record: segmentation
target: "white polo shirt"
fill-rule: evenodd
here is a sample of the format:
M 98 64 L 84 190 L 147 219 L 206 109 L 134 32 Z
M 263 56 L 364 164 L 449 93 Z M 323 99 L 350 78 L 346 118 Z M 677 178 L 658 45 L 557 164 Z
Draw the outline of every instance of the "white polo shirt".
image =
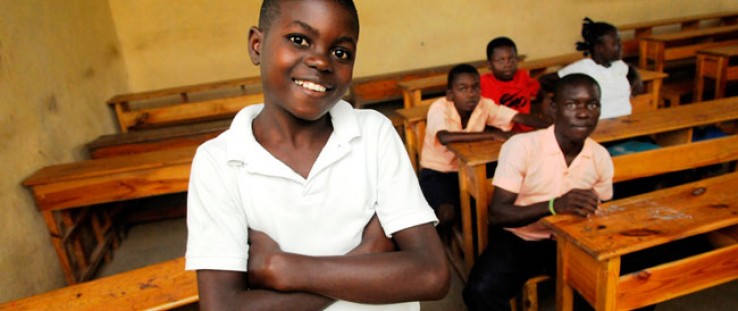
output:
M 364 227 L 376 212 L 388 237 L 398 231 L 421 224 L 437 222 L 435 214 L 424 199 L 403 146 L 389 120 L 374 110 L 354 110 L 348 103 L 340 101 L 329 112 L 334 130 L 306 179 L 274 157 L 255 140 L 252 130 L 252 122 L 264 105 L 249 106 L 239 112 L 228 131 L 200 146 L 193 161 L 188 194 L 188 237 L 186 257 L 186 270 L 206 269 L 246 271 L 249 252 L 248 239 L 248 227 L 264 232 L 276 241 L 284 251 L 313 256 L 343 255 L 360 243 Z M 419 310 L 418 302 L 389 305 L 360 305 L 339 300 L 327 310 Z
M 589 58 L 584 58 L 558 71 L 558 75 L 560 78 L 573 73 L 580 73 L 588 75 L 597 81 L 601 90 L 601 110 L 600 119 L 604 119 L 630 115 L 632 111 L 630 100 L 631 92 L 631 87 L 627 76 L 629 69 L 628 65 L 621 60 L 616 61 L 611 63 L 611 66 L 607 68 L 598 64 Z

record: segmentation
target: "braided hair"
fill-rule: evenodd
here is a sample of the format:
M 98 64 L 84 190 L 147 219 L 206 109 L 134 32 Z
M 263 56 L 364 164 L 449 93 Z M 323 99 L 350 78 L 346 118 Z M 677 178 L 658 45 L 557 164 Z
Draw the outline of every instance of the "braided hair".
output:
M 595 45 L 602 42 L 602 37 L 612 32 L 617 32 L 617 29 L 611 24 L 604 22 L 595 22 L 586 16 L 583 21 L 581 33 L 583 39 L 584 40 L 576 43 L 576 50 L 583 52 L 584 56 L 592 55 L 594 52 Z

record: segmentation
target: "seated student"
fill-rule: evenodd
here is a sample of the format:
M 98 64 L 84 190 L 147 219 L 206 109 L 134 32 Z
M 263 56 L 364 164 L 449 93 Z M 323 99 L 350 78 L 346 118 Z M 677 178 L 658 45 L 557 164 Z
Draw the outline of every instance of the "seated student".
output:
M 551 109 L 555 116 L 555 123 L 546 129 L 517 135 L 509 139 L 502 147 L 493 181 L 494 191 L 489 212 L 489 245 L 475 262 L 463 293 L 464 300 L 469 310 L 510 310 L 509 299 L 515 296 L 528 278 L 544 273 L 551 275 L 555 273 L 556 245 L 551 232 L 538 221 L 542 218 L 551 214 L 564 213 L 586 216 L 595 212 L 600 201 L 610 199 L 612 194 L 613 163 L 606 149 L 588 137 L 597 125 L 600 112 L 600 90 L 596 81 L 590 77 L 582 74 L 571 74 L 561 79 L 557 85 Z
M 541 101 L 548 99 L 537 80 L 530 77 L 527 71 L 518 69 L 518 55 L 515 43 L 509 37 L 497 37 L 490 41 L 486 48 L 487 63 L 490 73 L 485 74 L 480 77 L 481 95 L 490 99 L 502 106 L 506 106 L 524 114 L 541 115 Z M 527 132 L 534 129 L 530 127 L 516 123 L 512 131 Z
M 258 26 L 250 29 L 248 45 L 251 61 L 259 66 L 266 103 L 244 108 L 235 118 L 229 130 L 200 146 L 193 161 L 188 196 L 188 233 L 186 269 L 196 270 L 201 308 L 209 310 L 257 309 L 264 310 L 419 310 L 418 300 L 441 299 L 449 289 L 449 270 L 441 242 L 433 226 L 437 219 L 423 197 L 403 145 L 389 120 L 373 110 L 355 110 L 341 99 L 350 85 L 359 32 L 359 23 L 354 3 L 349 0 L 283 1 L 264 0 Z
M 466 64 L 454 66 L 449 72 L 446 96 L 431 104 L 428 112 L 427 123 L 423 146 L 420 156 L 420 166 L 419 179 L 423 193 L 431 206 L 436 212 L 439 218 L 439 228 L 446 228 L 452 223 L 459 205 L 458 166 L 455 155 L 444 145 L 454 142 L 486 140 L 491 139 L 506 140 L 511 134 L 501 132 L 510 130 L 514 122 L 537 128 L 546 127 L 547 123 L 534 117 L 497 104 L 491 100 L 480 96 L 479 72 L 473 67 Z M 497 129 L 485 131 L 487 125 Z
M 638 71 L 621 60 L 622 54 L 621 40 L 617 29 L 613 25 L 603 22 L 593 22 L 590 18 L 585 18 L 582 27 L 581 33 L 583 38 L 583 42 L 577 42 L 576 47 L 578 51 L 583 51 L 584 55 L 589 57 L 578 61 L 563 68 L 556 73 L 545 75 L 540 79 L 541 84 L 547 91 L 551 91 L 559 78 L 574 73 L 582 73 L 593 77 L 600 85 L 602 92 L 601 104 L 602 104 L 600 119 L 612 118 L 631 114 L 632 109 L 629 97 L 643 93 L 643 85 Z

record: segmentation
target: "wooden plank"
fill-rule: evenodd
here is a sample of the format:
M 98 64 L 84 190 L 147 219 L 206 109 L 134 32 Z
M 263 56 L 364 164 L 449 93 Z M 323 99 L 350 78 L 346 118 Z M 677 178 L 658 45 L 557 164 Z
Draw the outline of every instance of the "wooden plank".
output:
M 629 310 L 649 305 L 688 294 L 723 283 L 738 279 L 738 244 L 695 256 L 644 270 L 621 277 L 617 290 L 618 309 Z
M 86 149 L 93 159 L 125 155 L 186 147 L 195 147 L 216 136 L 230 127 L 231 119 L 216 121 L 149 129 L 138 131 L 101 136 L 86 145 Z
M 246 77 L 198 84 L 174 87 L 142 92 L 123 94 L 117 95 L 107 101 L 110 106 L 120 103 L 148 100 L 169 96 L 208 91 L 230 87 L 242 87 L 254 85 L 260 85 L 261 81 L 259 76 L 252 77 Z
M 544 218 L 544 223 L 552 229 L 559 238 L 575 241 L 576 245 L 598 260 L 603 260 L 627 254 L 680 239 L 709 232 L 738 224 L 738 193 L 734 189 L 738 181 L 738 173 L 729 174 L 663 190 L 653 192 L 603 204 L 597 216 L 584 219 L 569 215 L 560 215 Z
M 263 94 L 252 94 L 206 101 L 173 105 L 163 107 L 148 109 L 140 109 L 124 113 L 121 119 L 122 120 L 121 127 L 129 128 L 141 128 L 162 126 L 186 123 L 223 118 L 231 118 L 244 107 L 255 104 L 264 102 Z
M 685 144 L 617 156 L 612 158 L 616 171 L 613 182 L 617 182 L 694 168 L 720 163 L 738 160 L 738 135 L 708 140 L 689 144 Z
M 637 30 L 635 29 L 649 28 L 679 24 L 692 21 L 702 21 L 735 17 L 738 17 L 738 12 L 732 11 L 734 12 L 720 12 L 687 16 L 670 18 L 649 21 L 645 21 L 621 25 L 617 27 L 620 31 Z
M 62 288 L 42 294 L 0 304 L 0 310 L 148 310 L 166 310 L 197 302 L 198 294 L 195 271 L 184 271 L 184 258 L 176 259 L 84 283 Z
M 693 30 L 669 33 L 658 34 L 654 34 L 643 38 L 643 40 L 666 42 L 672 42 L 682 40 L 698 38 L 725 34 L 732 33 L 738 31 L 738 25 L 730 25 L 728 26 L 712 27 Z

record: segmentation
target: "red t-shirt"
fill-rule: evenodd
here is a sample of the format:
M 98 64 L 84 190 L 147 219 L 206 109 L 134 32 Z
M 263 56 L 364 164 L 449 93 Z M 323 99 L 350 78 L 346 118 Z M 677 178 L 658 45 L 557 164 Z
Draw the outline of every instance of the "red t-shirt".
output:
M 501 81 L 496 79 L 492 73 L 485 74 L 480 77 L 481 95 L 491 99 L 496 103 L 513 109 L 521 113 L 529 114 L 531 107 L 531 99 L 535 97 L 539 91 L 540 85 L 538 81 L 531 78 L 527 72 L 523 70 L 517 70 L 512 80 L 508 81 Z M 532 131 L 532 128 L 519 124 L 515 124 L 513 130 L 524 132 Z

